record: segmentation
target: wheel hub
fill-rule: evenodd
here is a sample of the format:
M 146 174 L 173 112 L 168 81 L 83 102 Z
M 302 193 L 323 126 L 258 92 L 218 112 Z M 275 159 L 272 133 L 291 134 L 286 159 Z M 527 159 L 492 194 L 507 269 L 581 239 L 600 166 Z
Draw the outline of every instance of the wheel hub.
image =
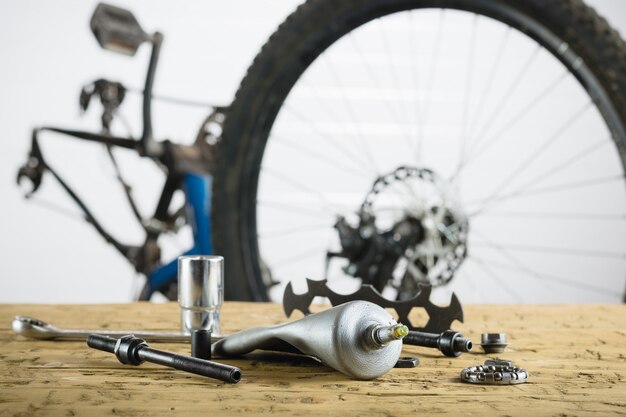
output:
M 338 252 L 327 252 L 328 259 L 338 257 L 348 259 L 348 264 L 343 270 L 348 274 L 362 279 L 363 283 L 371 284 L 381 291 L 392 279 L 400 297 L 409 296 L 417 290 L 418 284 L 443 285 L 451 280 L 467 254 L 467 235 L 469 227 L 467 217 L 460 208 L 453 187 L 433 171 L 425 168 L 401 166 L 393 171 L 377 178 L 357 213 L 357 221 L 349 222 L 345 217 L 339 217 L 335 226 L 338 232 L 342 250 Z

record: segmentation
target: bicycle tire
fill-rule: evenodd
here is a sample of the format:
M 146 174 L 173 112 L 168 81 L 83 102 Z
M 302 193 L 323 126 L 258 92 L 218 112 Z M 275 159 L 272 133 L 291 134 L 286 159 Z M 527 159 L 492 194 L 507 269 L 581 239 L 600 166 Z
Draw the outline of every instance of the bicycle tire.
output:
M 422 8 L 449 8 L 467 11 L 495 19 L 523 32 L 555 55 L 581 83 L 595 102 L 610 129 L 624 168 L 626 164 L 626 46 L 617 32 L 591 8 L 578 0 L 350 0 L 339 2 L 332 0 L 309 0 L 297 8 L 275 32 L 257 55 L 241 83 L 232 104 L 228 110 L 214 170 L 214 197 L 213 216 L 215 228 L 214 240 L 217 253 L 224 256 L 226 261 L 226 296 L 230 299 L 263 301 L 268 300 L 266 284 L 263 279 L 256 232 L 256 195 L 261 162 L 269 132 L 282 105 L 294 84 L 313 61 L 325 50 L 348 32 L 374 19 L 399 11 Z M 558 54 L 553 38 L 565 42 L 584 62 L 590 73 L 584 75 L 564 56 Z

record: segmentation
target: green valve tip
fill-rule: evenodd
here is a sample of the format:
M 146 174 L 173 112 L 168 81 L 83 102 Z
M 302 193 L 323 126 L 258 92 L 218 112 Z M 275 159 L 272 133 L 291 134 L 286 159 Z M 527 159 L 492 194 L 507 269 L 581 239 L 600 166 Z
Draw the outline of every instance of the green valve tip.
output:
M 409 334 L 409 330 L 407 326 L 405 325 L 399 324 L 395 326 L 393 330 L 393 334 L 395 338 L 399 339 L 403 338 Z

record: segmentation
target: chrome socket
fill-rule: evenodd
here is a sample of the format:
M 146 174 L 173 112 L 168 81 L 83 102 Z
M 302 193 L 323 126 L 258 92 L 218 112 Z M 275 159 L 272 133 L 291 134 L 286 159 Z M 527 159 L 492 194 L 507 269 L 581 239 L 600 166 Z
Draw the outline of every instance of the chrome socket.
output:
M 212 334 L 216 336 L 221 335 L 220 318 L 220 310 L 224 300 L 224 259 L 220 256 L 191 255 L 178 257 L 178 300 L 181 311 L 181 330 L 183 334 L 189 335 L 196 330 L 210 330 Z

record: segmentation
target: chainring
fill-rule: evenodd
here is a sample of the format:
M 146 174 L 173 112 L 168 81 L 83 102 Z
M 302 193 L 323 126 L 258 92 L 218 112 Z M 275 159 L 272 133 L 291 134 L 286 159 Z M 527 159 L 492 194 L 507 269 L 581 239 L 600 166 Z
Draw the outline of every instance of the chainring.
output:
M 437 306 L 430 301 L 432 287 L 428 285 L 420 285 L 417 293 L 414 297 L 401 301 L 392 301 L 387 299 L 371 285 L 362 285 L 356 292 L 346 295 L 336 293 L 328 287 L 327 280 L 314 280 L 306 278 L 308 292 L 301 294 L 295 294 L 291 282 L 286 286 L 283 297 L 283 307 L 288 318 L 297 309 L 306 315 L 311 314 L 309 307 L 316 296 L 327 297 L 333 307 L 350 301 L 359 300 L 369 301 L 382 307 L 394 309 L 398 317 L 398 321 L 406 325 L 411 330 L 435 333 L 441 333 L 451 328 L 452 323 L 456 320 L 463 322 L 464 318 L 462 306 L 456 295 L 452 294 L 449 305 L 445 307 Z M 429 316 L 428 321 L 422 326 L 418 326 L 409 319 L 409 314 L 413 308 L 423 308 Z

